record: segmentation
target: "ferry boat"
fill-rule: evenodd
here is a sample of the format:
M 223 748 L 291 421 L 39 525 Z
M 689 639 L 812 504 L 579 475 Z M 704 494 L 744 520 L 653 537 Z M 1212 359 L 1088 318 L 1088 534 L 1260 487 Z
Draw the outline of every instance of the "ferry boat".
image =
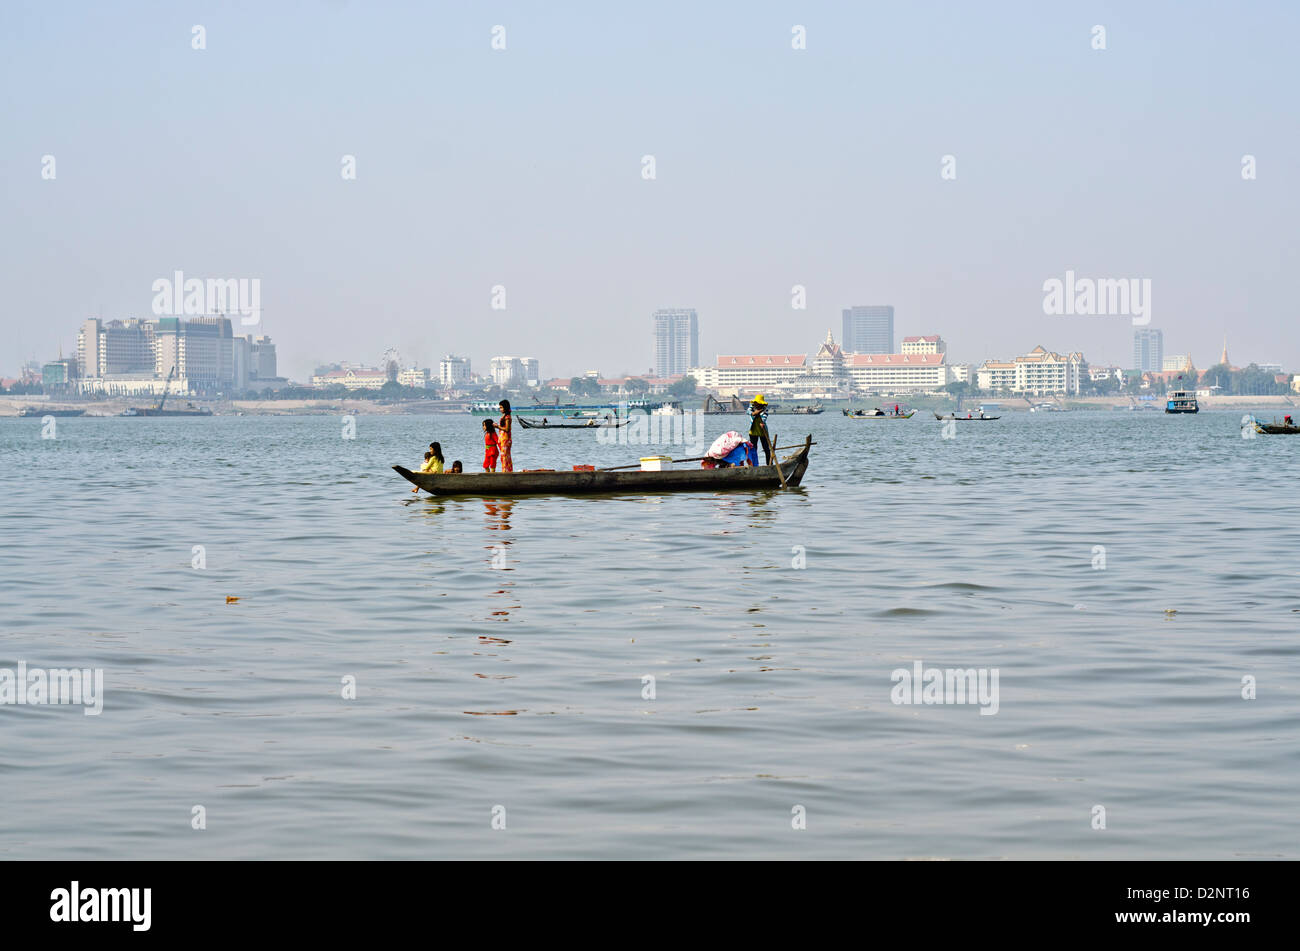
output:
M 1194 391 L 1177 390 L 1168 392 L 1165 412 L 1171 414 L 1194 414 L 1199 412 L 1199 408 Z

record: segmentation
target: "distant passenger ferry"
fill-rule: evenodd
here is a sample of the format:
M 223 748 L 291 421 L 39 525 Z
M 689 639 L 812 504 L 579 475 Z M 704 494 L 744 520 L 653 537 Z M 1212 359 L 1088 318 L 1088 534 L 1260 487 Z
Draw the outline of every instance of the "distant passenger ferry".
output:
M 1165 411 L 1171 414 L 1198 413 L 1199 409 L 1194 392 L 1190 391 L 1179 390 L 1168 393 Z

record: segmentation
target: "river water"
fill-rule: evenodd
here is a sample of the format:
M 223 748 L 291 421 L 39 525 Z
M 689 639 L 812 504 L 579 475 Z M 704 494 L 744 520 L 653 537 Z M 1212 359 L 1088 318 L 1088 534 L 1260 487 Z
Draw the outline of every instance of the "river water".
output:
M 350 439 L 340 418 L 62 419 L 44 440 L 40 419 L 0 419 L 0 668 L 102 668 L 102 714 L 87 717 L 78 706 L 0 705 L 0 856 L 12 858 L 668 858 L 672 857 L 975 858 L 1298 857 L 1300 532 L 1295 522 L 1298 439 L 1241 436 L 1240 415 L 1074 412 L 942 426 L 930 417 L 897 422 L 773 416 L 782 444 L 811 433 L 817 443 L 802 488 L 781 492 L 504 500 L 415 498 L 390 465 L 416 466 L 431 439 L 473 469 L 483 454 L 476 418 L 358 416 Z M 897 703 L 894 672 L 916 665 L 996 673 L 997 703 Z M 599 445 L 593 433 L 517 431 L 515 468 L 634 462 L 646 448 Z M 707 440 L 742 421 L 709 419 Z

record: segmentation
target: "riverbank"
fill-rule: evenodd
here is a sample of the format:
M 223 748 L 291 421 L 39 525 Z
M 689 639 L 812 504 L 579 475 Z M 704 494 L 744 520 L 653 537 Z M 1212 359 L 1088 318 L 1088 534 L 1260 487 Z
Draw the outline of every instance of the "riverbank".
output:
M 431 400 L 379 401 L 363 399 L 287 399 L 283 400 L 195 400 L 193 404 L 212 410 L 214 415 L 279 416 L 346 415 L 464 415 L 466 403 Z M 56 410 L 81 409 L 87 417 L 118 416 L 131 406 L 150 405 L 150 401 L 134 398 L 91 400 L 48 399 L 41 396 L 0 396 L 0 417 L 14 417 L 27 407 Z M 865 408 L 898 404 L 922 411 L 951 411 L 955 406 L 955 400 L 930 396 L 906 397 L 866 396 L 855 400 L 821 404 L 826 415 L 838 415 L 842 407 Z M 1216 396 L 1199 398 L 1200 407 L 1205 410 L 1300 407 L 1300 394 L 1271 396 Z M 1134 406 L 1163 410 L 1164 396 L 1148 400 L 1109 396 L 1105 397 L 1071 397 L 1058 404 L 1069 410 L 1125 411 Z M 1001 413 L 1029 412 L 1031 405 L 1024 397 L 968 397 L 962 403 L 963 410 L 997 402 Z M 1044 398 L 1034 398 L 1034 402 L 1050 402 Z M 778 409 L 774 415 L 788 415 Z

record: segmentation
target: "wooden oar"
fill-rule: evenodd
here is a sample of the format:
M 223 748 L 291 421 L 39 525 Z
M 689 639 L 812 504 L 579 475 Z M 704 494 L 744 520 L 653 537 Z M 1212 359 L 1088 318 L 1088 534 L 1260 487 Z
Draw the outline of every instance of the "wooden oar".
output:
M 776 455 L 777 450 L 773 448 L 774 461 L 777 469 L 779 478 L 783 489 L 788 489 L 781 465 L 781 461 Z M 771 435 L 771 442 L 774 446 L 777 441 L 775 434 Z
M 640 467 L 640 463 L 635 464 L 601 468 L 595 471 L 615 471 Z M 701 457 L 695 457 L 670 460 L 674 463 L 680 463 L 698 461 L 702 461 L 711 457 L 703 456 Z M 773 453 L 783 450 L 803 448 L 804 444 L 799 444 L 783 447 L 774 447 Z M 818 445 L 815 441 L 807 445 Z M 782 478 L 783 486 L 785 480 Z

